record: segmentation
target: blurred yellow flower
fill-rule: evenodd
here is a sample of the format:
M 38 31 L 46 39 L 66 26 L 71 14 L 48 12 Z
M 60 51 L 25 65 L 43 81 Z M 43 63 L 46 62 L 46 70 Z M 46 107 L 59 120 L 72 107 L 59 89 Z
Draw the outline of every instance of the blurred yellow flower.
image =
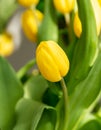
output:
M 43 14 L 38 10 L 33 10 L 29 9 L 25 11 L 22 15 L 22 27 L 24 31 L 25 34 L 29 39 L 30 40 L 33 42 L 36 42 L 37 39 L 38 27 L 40 24 L 43 18 Z
M 65 53 L 62 49 L 56 42 L 52 41 L 42 41 L 39 45 L 36 51 L 36 58 L 37 64 L 41 73 L 44 77 L 45 78 L 50 81 L 52 82 L 56 82 L 61 80 L 62 78 L 63 77 L 68 73 L 69 69 L 69 62 L 68 58 Z
M 73 29 L 74 27 L 74 32 L 78 38 L 79 37 L 80 37 L 82 30 L 82 25 L 78 15 L 78 12 L 76 12 L 74 18 Z
M 75 2 L 75 0 L 53 0 L 55 8 L 60 12 L 63 13 L 68 13 L 73 10 Z
M 37 5 L 39 1 L 40 0 L 18 0 L 18 3 L 23 6 L 28 7 L 33 5 Z
M 12 39 L 11 35 L 10 35 L 6 33 L 2 33 L 4 34 L 0 34 L 0 55 L 2 56 L 6 56 L 4 57 L 11 55 L 13 53 L 14 47 L 13 39 Z

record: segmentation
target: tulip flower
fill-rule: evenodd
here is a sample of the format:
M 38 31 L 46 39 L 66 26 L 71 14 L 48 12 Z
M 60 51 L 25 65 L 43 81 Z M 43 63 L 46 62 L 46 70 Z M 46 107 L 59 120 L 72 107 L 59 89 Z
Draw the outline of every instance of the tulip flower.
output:
M 54 5 L 56 9 L 60 12 L 64 14 L 64 13 L 68 13 L 73 10 L 75 2 L 75 0 L 53 0 Z
M 11 55 L 14 49 L 14 45 L 13 40 L 11 36 L 12 35 L 10 35 L 6 33 L 2 33 L 4 34 L 0 34 L 0 55 L 3 56 L 7 56 Z
M 39 1 L 40 0 L 18 0 L 18 3 L 23 6 L 28 7 L 33 5 L 37 5 Z
M 22 27 L 26 36 L 27 36 L 30 41 L 35 42 L 36 42 L 37 39 L 38 27 L 41 22 L 43 18 L 43 14 L 38 10 L 33 10 L 29 9 L 25 11 L 22 15 Z
M 82 30 L 82 25 L 77 12 L 76 11 L 74 18 L 74 26 L 73 24 L 74 29 L 74 33 L 75 33 L 77 37 L 80 37 Z
M 62 49 L 56 42 L 52 41 L 42 41 L 39 45 L 37 49 L 36 50 L 36 58 L 37 64 L 41 73 L 45 79 L 46 79 L 52 82 L 56 82 L 61 80 L 62 78 L 63 77 L 68 73 L 69 69 L 69 62 L 68 58 L 65 53 Z

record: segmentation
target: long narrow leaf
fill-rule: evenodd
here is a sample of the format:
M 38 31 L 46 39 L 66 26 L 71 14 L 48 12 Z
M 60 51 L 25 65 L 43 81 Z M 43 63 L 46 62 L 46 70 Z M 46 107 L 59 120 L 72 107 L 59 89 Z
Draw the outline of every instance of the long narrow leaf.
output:
M 84 109 L 89 107 L 97 97 L 101 90 L 101 53 L 100 53 L 97 59 L 88 76 L 86 79 L 77 85 L 75 90 L 70 97 L 70 104 L 69 104 L 70 106 L 69 111 L 70 109 L 69 113 L 68 128 L 70 130 L 74 128 L 72 127 L 74 127 L 77 120 L 78 120 Z
M 1 130 L 11 130 L 12 126 L 14 122 L 14 116 L 15 106 L 18 100 L 22 97 L 23 93 L 23 91 L 22 86 L 19 80 L 18 80 L 14 71 L 12 68 L 4 58 L 0 57 L 0 126 Z

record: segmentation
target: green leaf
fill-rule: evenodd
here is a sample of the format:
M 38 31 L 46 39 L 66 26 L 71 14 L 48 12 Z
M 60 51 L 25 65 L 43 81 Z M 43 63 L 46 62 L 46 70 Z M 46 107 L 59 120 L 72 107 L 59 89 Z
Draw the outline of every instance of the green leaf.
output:
M 16 9 L 17 7 L 17 1 L 15 0 L 0 0 L 0 31 L 1 33 L 4 29 L 9 19 L 12 15 Z
M 97 120 L 93 120 L 91 121 L 86 124 L 80 129 L 78 130 L 101 130 L 101 125 Z
M 22 97 L 23 93 L 23 91 L 22 86 L 20 82 L 17 78 L 15 73 L 11 66 L 10 66 L 4 58 L 0 57 L 0 128 L 3 130 L 11 130 L 12 126 L 14 122 L 14 112 L 15 106 L 18 100 Z
M 97 116 L 90 114 L 86 118 L 85 121 L 87 121 L 83 124 L 83 126 L 77 130 L 90 130 L 91 129 L 91 130 L 101 130 L 101 118 L 100 119 Z M 100 120 L 100 121 L 99 121 Z
M 98 53 L 98 40 L 96 28 L 96 23 L 94 13 L 90 0 L 77 0 L 79 15 L 82 25 L 82 34 L 77 43 L 76 44 L 74 52 L 72 62 L 71 60 L 70 76 L 70 80 L 68 84 L 69 86 L 69 92 L 73 93 L 72 92 L 75 88 L 75 87 L 80 81 L 85 79 L 89 72 L 97 57 Z
M 73 126 L 74 128 L 77 121 L 81 115 L 84 109 L 88 108 L 93 102 L 97 97 L 101 90 L 101 52 L 98 56 L 98 57 L 94 65 L 89 73 L 87 77 L 84 81 L 81 82 L 77 85 L 75 90 L 70 97 L 69 102 L 70 103 L 69 106 L 69 116 L 68 125 L 68 129 L 73 130 Z
M 48 130 L 46 129 L 48 125 L 51 128 L 51 127 L 55 127 L 56 112 L 52 107 L 46 106 L 46 105 L 39 102 L 35 101 L 31 99 L 23 99 L 17 104 L 16 113 L 17 119 L 16 124 L 13 130 L 41 130 L 39 129 L 44 130 Z M 54 130 L 55 129 L 48 129 L 50 130 Z M 54 119 L 54 123 L 53 121 Z
M 42 116 L 37 128 L 37 130 L 55 130 L 56 120 L 56 114 L 54 110 L 52 109 L 47 108 L 49 109 L 45 109 Z M 34 130 L 33 127 L 32 130 Z
M 27 98 L 31 98 L 38 101 L 41 101 L 44 93 L 48 87 L 48 83 L 47 82 L 41 75 L 36 75 L 38 76 L 34 76 L 27 81 L 24 87 L 25 93 L 25 97 Z

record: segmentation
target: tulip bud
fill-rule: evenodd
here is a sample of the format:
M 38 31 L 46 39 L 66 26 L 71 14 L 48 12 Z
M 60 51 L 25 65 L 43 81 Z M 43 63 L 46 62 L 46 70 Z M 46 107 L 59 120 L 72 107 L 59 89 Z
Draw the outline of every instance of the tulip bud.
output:
M 76 11 L 74 18 L 74 22 L 73 26 L 74 28 L 74 32 L 78 38 L 79 37 L 80 37 L 82 30 L 82 25 L 77 12 Z
M 75 2 L 75 0 L 53 0 L 55 8 L 60 12 L 64 14 L 64 13 L 68 13 L 73 10 Z
M 14 44 L 12 38 L 9 34 L 5 33 L 1 34 L 0 35 L 0 55 L 3 56 L 7 56 L 11 55 L 14 49 Z
M 33 5 L 37 5 L 39 1 L 40 0 L 18 0 L 19 4 L 23 6 L 28 7 Z
M 22 16 L 22 27 L 26 36 L 29 37 L 27 38 L 33 42 L 36 42 L 37 39 L 38 27 L 41 22 L 43 18 L 43 14 L 38 10 L 32 10 L 28 9 L 30 10 L 25 11 Z
M 36 58 L 37 64 L 41 73 L 44 77 L 46 79 L 52 82 L 56 82 L 61 80 L 62 78 L 63 77 L 68 73 L 69 69 L 69 61 L 65 53 L 62 49 L 56 42 L 52 41 L 42 41 L 39 45 L 36 51 Z

